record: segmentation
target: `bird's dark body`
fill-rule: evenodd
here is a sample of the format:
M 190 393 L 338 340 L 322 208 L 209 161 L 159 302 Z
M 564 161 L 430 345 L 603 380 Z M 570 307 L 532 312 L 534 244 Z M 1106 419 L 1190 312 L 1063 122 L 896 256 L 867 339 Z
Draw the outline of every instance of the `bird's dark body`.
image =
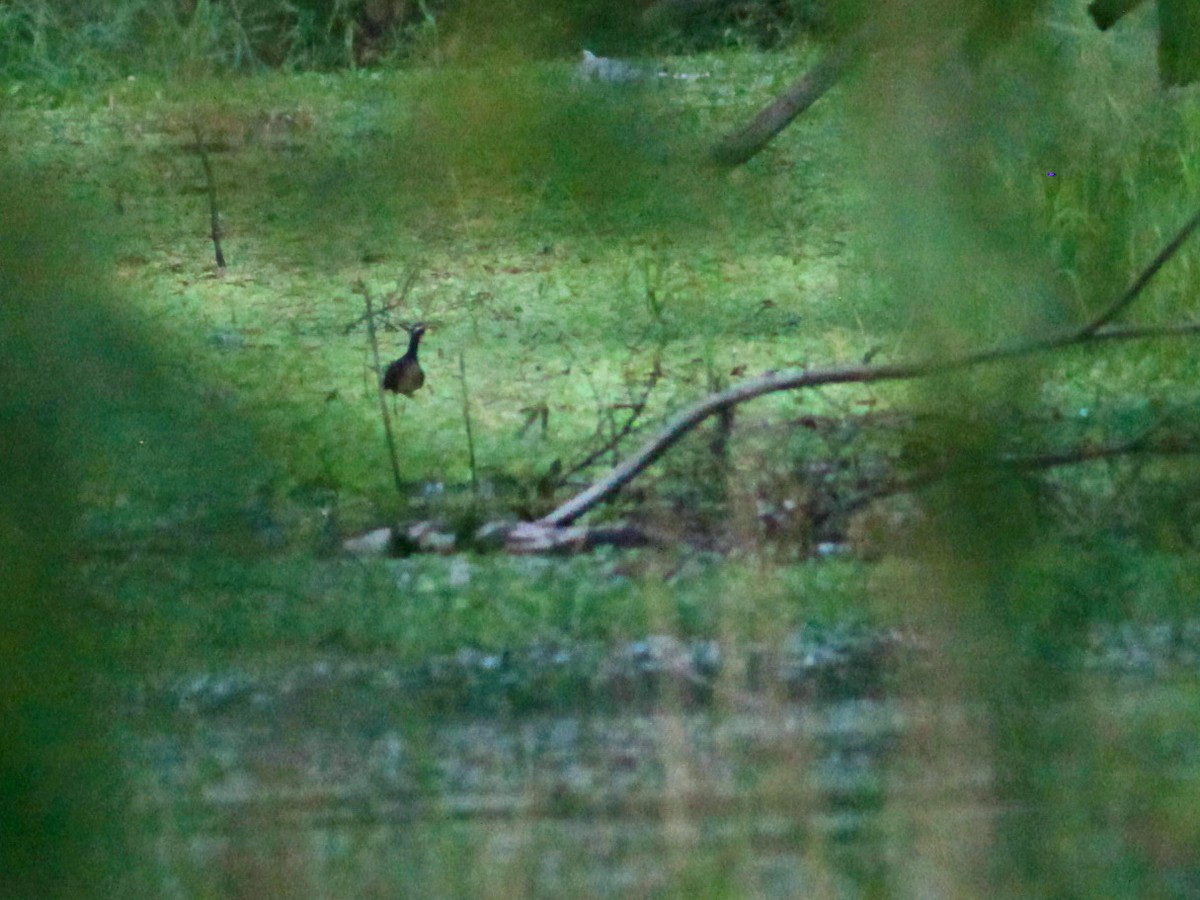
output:
M 407 396 L 414 394 L 424 383 L 425 377 L 418 360 L 418 348 L 420 340 L 425 332 L 425 326 L 418 324 L 412 328 L 408 349 L 404 355 L 390 364 L 384 374 L 382 382 L 384 389 Z

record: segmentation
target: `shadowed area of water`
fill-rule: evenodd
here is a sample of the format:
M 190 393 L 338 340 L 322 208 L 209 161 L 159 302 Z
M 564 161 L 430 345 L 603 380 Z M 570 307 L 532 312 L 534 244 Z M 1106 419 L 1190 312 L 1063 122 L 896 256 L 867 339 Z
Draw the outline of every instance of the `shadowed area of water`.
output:
M 909 877 L 937 879 L 910 852 L 925 828 L 963 846 L 1017 811 L 997 805 L 992 766 L 972 733 L 987 727 L 984 708 L 909 693 L 844 679 L 817 679 L 825 688 L 800 693 L 788 686 L 800 670 L 788 655 L 773 657 L 768 679 L 741 668 L 737 678 L 716 679 L 702 695 L 686 689 L 696 675 L 680 662 L 714 650 L 658 638 L 629 644 L 597 664 L 595 679 L 613 679 L 614 658 L 624 661 L 618 689 L 577 708 L 501 709 L 487 693 L 483 709 L 471 706 L 472 691 L 432 692 L 426 679 L 377 659 L 338 657 L 245 673 L 184 676 L 141 689 L 127 716 L 130 765 L 154 852 L 153 877 L 165 896 L 659 896 L 698 886 L 706 896 L 866 896 Z M 1100 635 L 1088 667 L 1115 741 L 1144 727 L 1144 717 L 1172 723 L 1190 703 L 1194 674 L 1163 656 L 1165 669 L 1150 671 L 1119 654 L 1122 634 Z M 1197 759 L 1178 756 L 1179 739 L 1171 730 L 1163 749 L 1137 738 L 1172 763 L 1158 771 L 1168 780 L 1194 777 Z M 434 671 L 456 666 L 505 678 L 501 664 L 462 654 L 432 663 Z M 1193 865 L 1164 873 L 1164 884 L 1189 885 L 1200 873 Z M 844 665 L 845 658 L 807 648 L 809 667 Z M 1115 826 L 1098 824 L 1095 839 L 1103 842 Z M 1150 633 L 1135 644 L 1153 655 Z M 1047 707 L 1049 719 L 1067 711 Z
M 145 811 L 160 824 L 159 857 L 179 886 L 202 884 L 238 865 L 276 871 L 280 853 L 296 855 L 307 891 L 337 894 L 337 871 L 372 860 L 358 877 L 386 877 L 399 887 L 420 868 L 413 836 L 423 831 L 452 846 L 470 845 L 473 857 L 533 867 L 526 873 L 537 892 L 587 891 L 601 897 L 664 887 L 673 853 L 713 858 L 735 851 L 745 872 L 767 896 L 793 896 L 804 887 L 804 848 L 812 841 L 854 842 L 878 814 L 884 791 L 882 767 L 904 719 L 895 703 L 863 700 L 824 705 L 768 704 L 758 699 L 739 711 L 630 712 L 480 718 L 449 716 L 430 721 L 380 721 L 377 726 L 286 728 L 250 713 L 216 719 L 200 716 L 167 732 L 152 729 L 139 736 L 140 797 Z

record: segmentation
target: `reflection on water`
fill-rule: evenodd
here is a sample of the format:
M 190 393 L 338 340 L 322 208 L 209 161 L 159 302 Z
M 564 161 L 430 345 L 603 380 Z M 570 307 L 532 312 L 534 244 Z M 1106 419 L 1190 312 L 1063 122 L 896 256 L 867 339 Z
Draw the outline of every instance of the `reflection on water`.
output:
M 1080 864 L 1080 882 L 1152 859 L 1155 865 L 1116 894 L 1134 896 L 1148 884 L 1163 896 L 1196 896 L 1200 870 L 1181 825 L 1148 803 L 1200 777 L 1194 676 L 1152 679 L 1088 674 L 1088 687 L 1066 702 L 1028 711 L 1045 734 L 1060 734 L 1068 743 L 1007 771 L 986 737 L 1003 725 L 988 704 L 910 694 L 820 702 L 777 697 L 770 691 L 718 690 L 713 702 L 608 706 L 565 714 L 452 714 L 362 689 L 364 668 L 348 664 L 355 691 L 296 692 L 294 673 L 247 690 L 215 692 L 240 701 L 200 704 L 185 698 L 170 709 L 144 701 L 128 721 L 139 804 L 153 833 L 152 879 L 165 896 L 430 897 L 521 896 L 701 896 L 810 897 L 987 895 L 992 885 L 963 878 L 1015 842 L 1007 833 L 1033 827 L 1071 843 L 1053 849 Z M 1002 780 L 1015 774 L 1055 787 L 1021 795 Z M 1098 808 L 1080 818 L 1078 796 L 1095 798 Z M 1022 796 L 1049 798 L 1049 809 L 1013 802 Z M 1085 718 L 1094 731 L 1069 749 Z M 1037 871 L 1020 874 L 1024 887 L 1047 876 Z M 1144 797 L 1148 805 L 1125 808 L 1131 797 Z
M 166 881 L 181 891 L 243 889 L 266 878 L 269 895 L 286 885 L 302 894 L 328 895 L 377 887 L 453 895 L 511 869 L 534 894 L 642 895 L 677 883 L 693 866 L 718 865 L 704 879 L 733 877 L 763 896 L 798 896 L 822 879 L 859 879 L 872 873 L 885 791 L 884 769 L 906 714 L 893 702 L 859 700 L 821 706 L 788 703 L 720 714 L 711 711 L 641 712 L 379 723 L 378 727 L 281 730 L 251 715 L 189 721 L 181 728 L 140 737 L 142 800 L 160 826 L 157 855 Z M 827 872 L 833 858 L 843 859 L 845 872 Z M 817 870 L 805 858 L 820 848 Z M 444 871 L 447 855 L 460 870 Z

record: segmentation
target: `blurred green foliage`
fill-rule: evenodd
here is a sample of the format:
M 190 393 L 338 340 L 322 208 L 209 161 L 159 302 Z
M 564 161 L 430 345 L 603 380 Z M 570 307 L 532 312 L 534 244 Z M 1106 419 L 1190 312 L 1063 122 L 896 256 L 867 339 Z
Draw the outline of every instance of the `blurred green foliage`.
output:
M 0 377 L 7 388 L 0 400 L 0 571 L 0 600 L 6 623 L 0 642 L 5 678 L 0 688 L 0 807 L 0 893 L 7 897 L 114 896 L 138 890 L 128 794 L 113 724 L 131 673 L 153 659 L 157 641 L 139 643 L 134 654 L 118 637 L 131 625 L 75 567 L 93 535 L 83 526 L 99 507 L 113 512 L 127 534 L 165 534 L 183 555 L 235 549 L 256 533 L 244 507 L 247 488 L 263 471 L 236 421 L 205 406 L 190 372 L 151 347 L 151 334 L 132 323 L 128 310 L 119 312 L 105 272 L 112 253 L 96 207 L 63 200 L 56 186 L 41 179 L 38 168 L 8 158 L 0 171 L 0 193 L 8 199 L 0 226 Z
M 566 561 L 448 558 L 364 561 L 324 558 L 346 533 L 387 520 L 521 508 L 551 464 L 611 432 L 655 372 L 648 422 L 720 383 L 774 367 L 954 351 L 1068 328 L 1104 307 L 1183 219 L 1200 183 L 1200 113 L 1193 97 L 1158 93 L 1149 24 L 1101 37 L 1065 2 L 1043 24 L 1029 3 L 883 4 L 895 53 L 880 54 L 745 170 L 724 176 L 698 166 L 708 141 L 767 102 L 799 69 L 787 60 L 738 52 L 671 61 L 705 78 L 608 92 L 574 84 L 569 63 L 526 64 L 583 36 L 621 44 L 626 20 L 563 3 L 523 20 L 516 4 L 468 5 L 437 46 L 468 66 L 395 76 L 212 77 L 262 65 L 337 66 L 355 58 L 349 4 L 289 6 L 285 40 L 232 4 L 197 3 L 185 14 L 131 4 L 3 6 L 5 71 L 31 85 L 5 132 L 9 160 L 0 246 L 0 472 L 0 557 L 11 626 L 0 640 L 10 677 L 1 689 L 3 806 L 24 811 L 0 824 L 8 894 L 101 893 L 122 863 L 123 789 L 104 721 L 112 685 L 128 688 L 139 668 L 215 668 L 255 656 L 387 653 L 408 663 L 468 645 L 502 651 L 527 641 L 620 640 L 655 630 L 767 646 L 807 620 L 863 615 L 929 636 L 928 660 L 912 674 L 918 691 L 984 707 L 986 716 L 915 727 L 905 758 L 950 784 L 980 758 L 995 777 L 965 801 L 977 812 L 1002 811 L 974 848 L 960 828 L 897 829 L 891 857 L 946 861 L 947 895 L 1098 895 L 1116 883 L 1131 897 L 1161 889 L 1156 845 L 1177 854 L 1197 828 L 1189 791 L 1146 772 L 1194 717 L 1167 712 L 1111 749 L 1099 736 L 1123 729 L 1092 709 L 1077 668 L 1099 623 L 1192 616 L 1196 595 L 1196 466 L 1190 457 L 1097 461 L 1044 476 L 1012 463 L 1024 453 L 1116 443 L 1187 420 L 1198 403 L 1195 350 L 1186 343 L 1085 350 L 897 386 L 771 398 L 740 412 L 729 463 L 697 438 L 640 483 L 635 507 L 691 538 L 717 520 L 728 557 L 658 551 Z M 941 468 L 916 520 L 898 525 L 918 558 L 882 564 L 781 564 L 765 542 L 761 512 L 780 483 L 800 500 L 814 461 L 858 473 L 853 423 L 843 438 L 804 439 L 819 416 L 852 423 L 859 407 L 916 412 L 894 461 Z M 355 280 L 391 297 L 413 272 L 415 288 L 381 325 L 388 346 L 401 344 L 400 322 L 426 319 L 429 390 L 401 408 L 404 496 L 394 497 L 382 451 Z M 1190 311 L 1197 292 L 1197 249 L 1187 247 L 1130 313 L 1137 322 L 1168 322 Z M 194 133 L 210 140 L 232 268 L 212 278 Z M 469 497 L 455 360 L 465 358 L 486 498 Z M 70 91 L 98 72 L 110 78 L 145 66 L 159 76 L 104 86 L 106 104 L 74 104 Z M 879 790 L 862 802 L 898 817 L 924 815 Z M 866 866 L 876 892 L 909 876 Z M 808 549 L 812 529 L 799 527 L 792 556 Z M 207 76 L 179 87 L 161 76 Z
M 88 282 L 99 283 L 89 249 L 77 243 L 78 233 L 63 226 L 78 214 L 67 205 L 16 199 L 30 196 L 22 171 L 0 171 L 0 193 L 8 199 L 0 227 L 0 378 L 6 386 L 0 401 L 0 469 L 5 487 L 0 493 L 0 599 L 5 619 L 0 642 L 5 677 L 0 688 L 0 719 L 5 725 L 0 754 L 0 893 L 7 897 L 109 896 L 128 865 L 125 796 L 120 762 L 109 743 L 107 705 L 112 701 L 100 676 L 115 671 L 101 617 L 66 566 L 76 548 L 77 490 L 86 456 L 96 450 L 94 436 L 104 428 L 104 399 L 127 393 L 144 371 L 123 328 L 89 296 Z
M 1098 84 L 1090 36 L 1065 24 L 1054 32 L 1003 4 L 975 4 L 974 12 L 1011 27 L 972 32 L 961 42 L 940 26 L 939 15 L 972 16 L 960 4 L 930 4 L 913 23 L 911 4 L 895 3 L 882 7 L 897 30 L 888 36 L 892 53 L 875 55 L 857 85 L 859 139 L 872 253 L 922 341 L 945 352 L 1024 336 L 1034 340 L 1105 308 L 1198 202 L 1169 188 L 1198 146 L 1179 127 L 1189 108 L 1156 94 L 1148 59 L 1130 60 L 1140 78 L 1122 88 L 1112 75 Z M 943 636 L 938 679 L 983 702 L 989 714 L 975 734 L 945 729 L 942 762 L 952 772 L 956 754 L 986 753 L 993 760 L 996 797 L 1009 812 L 999 817 L 993 854 L 963 871 L 964 884 L 987 883 L 989 895 L 1093 896 L 1121 883 L 1123 895 L 1138 896 L 1153 882 L 1144 849 L 1117 835 L 1105 854 L 1087 853 L 1076 841 L 1091 810 L 1112 808 L 1124 799 L 1098 772 L 1103 749 L 1072 673 L 1099 621 L 1138 602 L 1111 590 L 1077 591 L 1042 583 L 1045 572 L 1067 572 L 1052 502 L 1042 483 L 1002 463 L 1018 447 L 1047 446 L 1050 429 L 1030 418 L 1055 376 L 1057 361 L 1041 358 L 928 380 L 917 392 L 928 415 L 921 440 L 948 460 L 944 480 L 928 493 L 924 557 L 936 576 L 913 592 L 913 613 L 921 628 Z M 1128 314 L 1136 321 L 1177 320 L 1196 290 L 1194 245 Z M 1190 378 L 1156 383 L 1152 377 L 1132 392 L 1158 402 L 1196 403 L 1196 382 Z M 1127 352 L 1163 375 L 1174 368 L 1173 352 L 1155 345 Z M 1163 463 L 1181 496 L 1196 483 L 1195 461 Z M 1090 560 L 1110 578 L 1133 563 L 1100 553 Z M 1139 240 L 1149 221 L 1159 222 L 1155 240 Z M 972 41 L 985 32 L 987 53 Z

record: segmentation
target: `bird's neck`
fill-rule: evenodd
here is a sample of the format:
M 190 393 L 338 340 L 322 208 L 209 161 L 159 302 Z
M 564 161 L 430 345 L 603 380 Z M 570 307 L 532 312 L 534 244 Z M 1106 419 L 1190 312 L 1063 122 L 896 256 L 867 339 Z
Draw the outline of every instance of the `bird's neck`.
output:
M 407 353 L 407 355 L 413 358 L 416 358 L 418 352 L 418 348 L 421 337 L 421 333 L 413 333 L 410 337 Z

